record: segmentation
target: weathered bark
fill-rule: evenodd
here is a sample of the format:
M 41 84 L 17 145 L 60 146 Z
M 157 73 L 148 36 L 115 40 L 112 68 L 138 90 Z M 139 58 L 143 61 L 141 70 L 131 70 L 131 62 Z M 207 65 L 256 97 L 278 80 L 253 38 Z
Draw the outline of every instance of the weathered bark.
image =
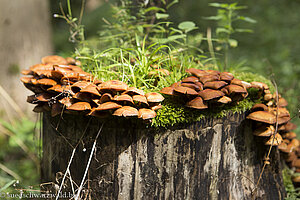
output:
M 263 163 L 263 158 L 267 150 L 260 139 L 253 137 L 250 122 L 245 119 L 245 114 L 233 114 L 221 119 L 207 118 L 197 122 L 164 129 L 153 129 L 145 128 L 139 121 L 119 120 L 106 120 L 97 142 L 97 149 L 92 160 L 85 188 L 89 187 L 93 199 L 190 199 L 251 199 L 253 190 L 258 179 Z M 79 185 L 84 172 L 95 136 L 103 122 L 97 119 L 80 116 L 65 115 L 62 119 L 58 117 L 52 119 L 48 114 L 44 114 L 43 121 L 43 141 L 42 178 L 44 182 L 54 181 L 58 172 L 65 172 L 72 150 L 66 141 L 75 146 L 86 129 L 85 133 L 76 151 L 70 170 L 73 180 Z M 282 177 L 278 151 L 274 148 L 271 154 L 271 165 L 267 166 L 261 180 L 257 194 L 256 199 L 283 199 L 285 194 Z M 63 191 L 71 191 L 69 186 Z M 59 123 L 58 131 L 54 128 Z
M 0 84 L 12 97 L 23 110 L 32 109 L 32 106 L 28 106 L 26 98 L 31 92 L 25 89 L 19 79 L 20 77 L 20 70 L 27 68 L 33 64 L 40 63 L 41 57 L 51 54 L 52 49 L 51 38 L 50 12 L 47 0 L 0 0 L 0 17 L 1 21 L 0 26 L 0 58 L 1 62 L 0 73 Z M 6 114 L 10 114 L 12 110 L 8 105 L 6 100 L 0 94 L 0 111 L 6 110 Z

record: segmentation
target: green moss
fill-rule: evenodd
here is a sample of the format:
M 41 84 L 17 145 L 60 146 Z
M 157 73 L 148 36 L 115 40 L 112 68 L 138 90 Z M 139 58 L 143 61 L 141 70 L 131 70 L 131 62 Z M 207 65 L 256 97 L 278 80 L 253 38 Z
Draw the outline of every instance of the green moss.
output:
M 300 198 L 300 195 L 299 190 L 296 190 L 292 182 L 293 171 L 291 171 L 286 165 L 285 168 L 282 170 L 283 180 L 286 192 L 287 192 L 287 198 L 286 196 L 285 200 L 295 200 Z

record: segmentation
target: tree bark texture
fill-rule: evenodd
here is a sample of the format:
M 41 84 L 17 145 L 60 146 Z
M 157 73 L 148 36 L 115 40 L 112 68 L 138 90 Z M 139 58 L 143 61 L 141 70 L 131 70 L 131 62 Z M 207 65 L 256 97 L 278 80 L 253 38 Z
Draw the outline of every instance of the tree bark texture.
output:
M 194 199 L 253 199 L 252 192 L 259 177 L 263 164 L 263 159 L 268 149 L 259 138 L 255 138 L 252 134 L 251 122 L 245 119 L 245 114 L 231 114 L 221 119 L 206 118 L 198 122 L 183 124 L 165 129 L 158 129 L 146 128 L 140 121 L 110 119 L 106 121 L 80 116 L 65 115 L 61 118 L 59 117 L 51 118 L 47 112 L 43 117 L 43 147 L 42 170 L 42 181 L 46 182 L 58 180 L 56 188 L 60 185 L 58 173 L 65 172 L 73 149 L 69 144 L 74 146 L 80 141 L 71 164 L 70 171 L 73 180 L 79 185 L 83 176 L 95 137 L 103 122 L 104 126 L 97 141 L 96 150 L 93 156 L 86 182 L 84 187 L 91 192 L 92 199 L 132 199 L 136 200 L 171 199 L 181 200 Z M 266 167 L 254 199 L 268 199 L 272 200 L 283 199 L 285 195 L 281 170 L 280 155 L 275 147 L 271 153 L 271 164 Z M 63 191 L 70 191 L 69 183 Z
M 20 81 L 20 71 L 40 62 L 42 57 L 51 54 L 52 49 L 51 40 L 51 35 L 50 12 L 47 0 L 0 0 L 0 58 L 1 62 L 0 73 L 0 84 L 9 94 L 20 107 L 24 110 L 32 109 L 32 106 L 28 106 L 26 100 L 26 96 L 32 94 L 30 91 L 26 90 Z M 5 111 L 6 115 L 10 114 L 13 109 L 8 105 L 6 100 L 0 94 L 0 110 Z

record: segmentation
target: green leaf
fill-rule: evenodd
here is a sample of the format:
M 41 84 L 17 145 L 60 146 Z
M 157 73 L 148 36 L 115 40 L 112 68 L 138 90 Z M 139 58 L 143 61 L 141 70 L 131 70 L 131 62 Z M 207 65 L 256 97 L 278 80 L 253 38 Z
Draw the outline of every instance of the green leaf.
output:
M 177 3 L 179 3 L 179 0 L 173 0 L 172 2 L 168 4 L 166 8 L 168 9 L 172 6 Z
M 226 8 L 230 5 L 227 4 L 221 3 L 209 3 L 209 6 L 213 7 L 222 8 Z
M 230 31 L 228 29 L 224 28 L 217 28 L 216 30 L 216 34 L 225 33 L 230 34 Z
M 221 20 L 222 18 L 222 16 L 220 15 L 216 16 L 203 17 L 205 18 L 203 19 L 212 20 Z
M 251 23 L 256 23 L 256 20 L 253 19 L 249 17 L 239 16 L 238 19 L 241 20 Z
M 254 31 L 250 29 L 235 29 L 235 32 L 244 33 L 242 32 L 251 33 Z
M 228 41 L 230 46 L 234 48 L 238 46 L 238 41 L 233 39 L 229 39 Z
M 169 14 L 161 13 L 156 13 L 156 18 L 158 19 L 162 19 L 170 17 L 169 16 Z
M 154 7 L 150 7 L 146 9 L 145 8 L 145 13 L 152 11 L 159 11 L 166 12 L 165 9 L 158 7 L 152 6 Z
M 185 22 L 181 22 L 178 26 L 178 28 L 185 31 L 186 32 L 188 32 L 192 30 L 197 29 L 197 28 L 194 22 L 190 21 L 183 21 Z

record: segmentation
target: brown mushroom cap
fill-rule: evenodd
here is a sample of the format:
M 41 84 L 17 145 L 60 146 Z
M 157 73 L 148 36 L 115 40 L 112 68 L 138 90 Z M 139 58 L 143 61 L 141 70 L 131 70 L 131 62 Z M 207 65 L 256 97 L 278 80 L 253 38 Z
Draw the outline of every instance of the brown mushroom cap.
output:
M 234 77 L 231 73 L 227 72 L 221 72 L 220 75 L 220 80 L 229 82 L 230 81 L 234 79 Z
M 208 108 L 207 104 L 202 101 L 204 100 L 200 97 L 197 97 L 187 103 L 186 106 L 190 108 L 200 109 L 204 109 Z
M 247 94 L 247 90 L 241 86 L 233 84 L 231 84 L 225 87 L 230 95 L 233 94 L 239 93 L 243 94 Z
M 68 97 L 65 97 L 60 100 L 59 101 L 60 103 L 67 107 L 71 106 L 72 104 L 72 99 Z
M 71 86 L 71 90 L 75 93 L 79 92 L 80 90 L 86 87 L 92 83 L 85 81 L 79 81 L 75 83 Z
M 180 82 L 176 82 L 171 85 L 170 87 L 175 88 L 176 88 L 176 87 L 181 85 L 181 80 Z
M 33 75 L 33 72 L 30 70 L 25 70 L 25 69 L 21 71 L 21 74 L 24 75 Z
M 256 104 L 251 108 L 251 112 L 260 111 L 268 111 L 269 110 L 267 106 L 264 104 Z
M 198 84 L 194 83 L 182 83 L 181 86 L 190 88 L 196 91 L 198 91 L 203 90 L 203 86 L 200 82 L 197 82 Z M 201 84 L 200 86 L 199 83 Z
M 232 99 L 226 96 L 221 97 L 217 102 L 219 103 L 226 104 L 227 104 L 232 102 Z
M 56 85 L 57 83 L 57 82 L 51 79 L 45 78 L 37 80 L 37 82 L 39 85 L 52 86 Z
M 251 86 L 254 88 L 257 88 L 261 90 L 268 90 L 269 88 L 267 84 L 261 82 L 253 81 L 255 82 L 251 82 Z
M 293 124 L 295 123 L 289 122 L 285 125 L 285 131 L 291 131 L 297 128 L 297 125 Z
M 44 112 L 50 111 L 51 109 L 48 105 L 47 103 L 41 103 L 37 105 L 36 105 L 33 110 L 33 112 L 39 113 Z
M 93 108 L 89 114 L 88 115 L 100 118 L 106 118 L 110 116 L 111 115 L 110 112 L 104 111 L 99 111 L 95 109 L 97 108 Z
M 254 135 L 262 137 L 268 137 L 272 136 L 275 132 L 275 130 L 274 126 L 270 125 L 269 126 L 265 125 L 264 125 L 260 127 L 253 132 Z
M 276 136 L 271 136 L 265 143 L 265 145 L 268 145 L 277 146 L 281 144 L 283 140 L 280 134 L 278 133 L 276 134 L 274 135 Z
M 278 120 L 278 125 L 281 125 L 286 123 L 290 121 L 291 118 L 289 117 L 279 117 Z
M 278 114 L 278 117 L 290 117 L 290 113 L 289 112 L 286 108 L 282 107 L 277 107 L 279 108 L 275 108 L 271 109 L 271 111 L 274 115 Z
M 42 58 L 42 63 L 45 64 L 49 64 L 47 63 L 54 64 L 59 64 L 64 65 L 68 64 L 65 58 L 64 58 L 60 56 L 54 55 L 49 55 L 51 56 L 46 56 Z
M 150 110 L 156 111 L 162 108 L 162 105 L 160 104 L 156 104 L 154 105 L 150 105 L 148 106 L 152 109 Z
M 103 103 L 111 101 L 113 98 L 111 94 L 109 93 L 105 93 L 101 96 L 100 101 L 99 103 Z
M 22 77 L 20 78 L 21 82 L 23 82 L 25 84 L 31 84 L 32 83 L 31 80 L 34 79 L 32 76 L 27 76 L 29 77 Z
M 74 58 L 70 57 L 66 57 L 65 59 L 68 64 L 76 64 L 76 60 Z
M 145 96 L 141 95 L 134 95 L 132 98 L 134 102 L 140 104 L 140 103 L 144 104 L 148 106 L 149 105 L 147 101 L 147 98 Z
M 146 97 L 148 102 L 154 103 L 158 103 L 163 101 L 164 99 L 164 98 L 161 94 L 154 92 L 149 93 L 145 94 Z
M 205 101 L 219 98 L 225 95 L 222 91 L 210 89 L 206 89 L 201 91 L 197 94 L 202 97 Z
M 96 96 L 100 97 L 102 95 L 98 92 L 97 87 L 97 86 L 91 83 L 92 84 L 90 84 L 84 88 L 79 91 L 82 93 L 89 93 Z
M 91 105 L 87 102 L 78 102 L 71 105 L 72 106 L 67 107 L 67 110 L 76 111 L 90 111 L 91 109 Z
M 156 117 L 156 112 L 150 109 L 148 109 L 142 108 L 138 110 L 138 118 L 142 118 L 144 120 L 151 119 L 155 117 Z
M 204 85 L 204 88 L 209 88 L 218 90 L 219 89 L 227 85 L 228 84 L 224 81 L 214 81 L 210 82 L 206 82 Z
M 175 88 L 174 91 L 181 94 L 190 95 L 198 95 L 198 94 L 195 90 L 188 87 L 180 86 L 179 86 Z
M 219 75 L 211 74 L 207 74 L 209 75 L 205 75 L 199 78 L 202 83 L 205 84 L 207 82 L 218 81 L 219 79 Z
M 49 70 L 53 70 L 54 68 L 53 69 L 53 64 L 37 64 L 35 65 L 34 65 L 29 68 L 31 71 L 35 73 L 37 71 Z
M 124 91 L 128 89 L 128 85 L 125 83 L 121 81 L 117 80 L 111 80 L 106 82 L 105 82 L 99 85 L 98 86 L 99 91 L 115 91 L 119 92 Z
M 41 102 L 47 102 L 51 100 L 53 96 L 52 94 L 46 93 L 41 93 L 36 95 L 36 99 Z
M 144 91 L 136 88 L 134 87 L 129 87 L 126 91 L 121 94 L 127 94 L 131 96 L 136 95 L 145 95 Z
M 288 104 L 288 102 L 283 98 L 279 98 L 277 105 L 280 107 L 286 107 Z
M 194 83 L 199 82 L 199 78 L 194 76 L 189 76 L 191 77 L 187 77 L 182 80 L 183 83 Z
M 137 109 L 133 107 L 128 106 L 124 106 L 116 110 L 116 111 L 112 114 L 116 116 L 131 117 L 138 116 L 138 114 L 139 114 Z
M 293 139 L 297 137 L 297 134 L 294 132 L 289 132 L 282 134 L 282 137 L 286 139 L 290 139 L 289 140 Z
M 264 100 L 267 101 L 269 101 L 273 99 L 273 95 L 269 93 L 270 94 L 265 94 L 264 96 Z
M 208 73 L 206 71 L 198 69 L 192 68 L 188 68 L 190 69 L 186 69 L 186 73 L 187 71 L 188 73 L 198 77 L 202 77 L 203 75 L 207 75 Z
M 256 111 L 251 113 L 245 118 L 250 119 L 256 121 L 265 123 L 270 124 L 275 124 L 276 120 L 276 116 L 273 114 L 266 111 Z
M 115 95 L 113 99 L 114 101 L 128 103 L 134 104 L 132 97 L 127 94 L 124 94 L 120 95 Z
M 114 102 L 106 102 L 104 103 L 99 105 L 95 110 L 100 111 L 108 110 L 112 110 L 117 109 L 122 107 L 122 106 Z
M 160 93 L 167 95 L 174 95 L 174 88 L 172 87 L 164 87 L 166 88 L 162 88 L 160 91 Z

